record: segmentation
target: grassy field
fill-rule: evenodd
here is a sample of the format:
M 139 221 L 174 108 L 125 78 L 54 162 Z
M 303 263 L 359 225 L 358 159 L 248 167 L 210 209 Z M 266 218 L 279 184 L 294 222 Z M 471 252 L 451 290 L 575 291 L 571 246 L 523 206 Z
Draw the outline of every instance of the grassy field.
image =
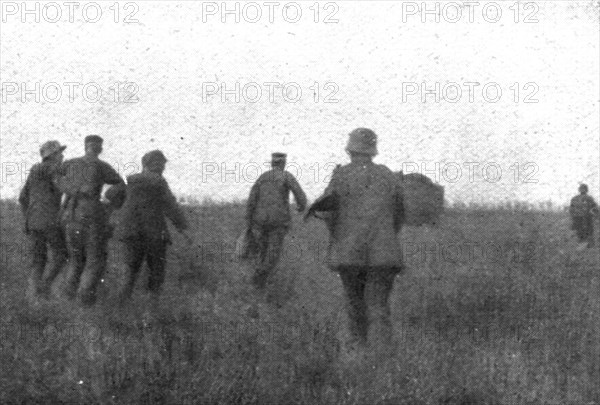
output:
M 122 275 L 117 244 L 113 243 L 98 306 L 83 310 L 56 297 L 36 307 L 29 304 L 25 295 L 28 259 L 20 214 L 13 203 L 3 202 L 2 209 L 0 403 L 102 403 L 313 404 L 318 403 L 381 404 L 600 404 L 600 268 L 598 248 L 578 252 L 564 212 L 448 211 L 438 228 L 406 228 L 401 232 L 407 269 L 397 279 L 392 298 L 395 346 L 393 355 L 383 358 L 368 356 L 359 364 L 340 362 L 340 344 L 345 338 L 345 317 L 340 280 L 324 266 L 327 241 L 325 226 L 316 219 L 305 225 L 298 220 L 287 238 L 285 254 L 265 297 L 257 297 L 248 284 L 251 269 L 233 256 L 234 241 L 242 227 L 243 209 L 240 205 L 187 207 L 197 245 L 191 251 L 176 234 L 169 255 L 169 268 L 158 321 L 147 325 L 142 321 L 145 301 L 141 278 L 132 305 L 120 311 L 115 305 L 115 291 Z

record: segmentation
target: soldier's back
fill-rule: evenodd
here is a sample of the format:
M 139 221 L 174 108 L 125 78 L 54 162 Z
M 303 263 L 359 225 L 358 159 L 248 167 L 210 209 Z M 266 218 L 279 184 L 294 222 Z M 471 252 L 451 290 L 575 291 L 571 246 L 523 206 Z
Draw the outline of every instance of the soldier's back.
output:
M 591 215 L 591 211 L 595 205 L 593 198 L 586 194 L 580 194 L 572 198 L 570 206 L 570 212 L 571 216 L 576 217 L 583 217 Z
M 254 221 L 260 225 L 273 226 L 285 225 L 290 222 L 289 203 L 289 191 L 288 178 L 291 174 L 284 170 L 272 169 L 262 174 L 257 181 L 255 187 L 257 187 L 257 200 L 256 211 L 254 215 Z
M 142 233 L 150 236 L 154 235 L 158 235 L 166 229 L 165 210 L 165 200 L 166 180 L 161 176 L 155 173 L 147 172 L 127 176 L 127 185 L 126 198 L 121 210 L 119 222 L 120 229 L 119 236 L 134 236 Z
M 35 230 L 42 230 L 46 229 L 50 226 L 56 225 L 58 212 L 60 208 L 61 191 L 54 185 L 53 178 L 55 174 L 55 168 L 45 163 L 38 163 L 32 166 L 27 182 L 25 191 L 28 204 L 26 215 L 27 217 L 28 229 Z
M 331 267 L 352 265 L 369 266 L 382 266 L 399 267 L 402 263 L 396 238 L 395 217 L 397 198 L 397 190 L 396 183 L 393 173 L 385 166 L 372 163 L 354 162 L 336 169 L 332 181 L 332 186 L 338 202 L 336 211 L 334 215 L 332 231 L 332 242 L 330 250 L 330 263 Z
M 78 158 L 71 159 L 64 162 L 61 169 L 63 189 L 69 195 L 76 201 L 72 219 L 86 223 L 90 221 L 101 223 L 107 221 L 106 212 L 104 206 L 100 203 L 100 198 L 104 184 L 117 184 L 123 181 L 112 167 L 106 162 L 96 157 L 83 156 Z
M 104 162 L 99 159 L 92 159 L 85 157 L 80 157 L 68 160 L 63 163 L 63 173 L 71 189 L 78 191 L 84 191 L 91 197 L 99 199 L 102 187 L 102 165 Z
M 385 166 L 369 163 L 365 164 L 357 163 L 351 163 L 337 168 L 336 190 L 339 200 L 341 217 L 345 217 L 357 219 L 368 219 L 379 216 L 384 213 L 393 213 L 395 201 L 396 184 L 392 171 Z

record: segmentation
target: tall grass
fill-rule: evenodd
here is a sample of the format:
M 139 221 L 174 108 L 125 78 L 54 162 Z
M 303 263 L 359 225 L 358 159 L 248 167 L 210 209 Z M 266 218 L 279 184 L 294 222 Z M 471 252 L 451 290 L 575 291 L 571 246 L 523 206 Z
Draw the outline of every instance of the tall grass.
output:
M 146 323 L 142 273 L 132 304 L 121 310 L 114 305 L 116 289 L 122 276 L 118 243 L 111 241 L 111 255 L 98 306 L 85 310 L 56 297 L 35 307 L 25 298 L 28 256 L 17 210 L 3 203 L 2 212 L 0 403 L 103 403 L 312 404 L 317 403 L 376 404 L 600 404 L 600 308 L 598 251 L 575 252 L 565 214 L 549 212 L 447 211 L 438 228 L 405 228 L 402 233 L 406 270 L 397 278 L 392 300 L 395 342 L 392 354 L 384 357 L 369 351 L 361 361 L 346 362 L 342 354 L 346 323 L 340 280 L 325 267 L 326 229 L 320 222 L 296 223 L 287 238 L 286 251 L 265 296 L 258 296 L 248 284 L 251 266 L 240 262 L 232 255 L 235 240 L 242 227 L 243 209 L 242 205 L 187 207 L 197 245 L 190 249 L 174 234 L 175 244 L 170 248 L 168 274 L 159 314 L 154 322 Z

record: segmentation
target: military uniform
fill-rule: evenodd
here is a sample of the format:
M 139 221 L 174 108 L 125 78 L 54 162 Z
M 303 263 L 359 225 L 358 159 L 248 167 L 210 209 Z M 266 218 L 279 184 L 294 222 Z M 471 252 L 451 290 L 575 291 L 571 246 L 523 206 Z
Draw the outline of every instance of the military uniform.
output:
M 259 288 L 264 288 L 267 278 L 277 264 L 283 249 L 283 242 L 291 224 L 291 219 L 289 203 L 289 193 L 292 192 L 298 206 L 298 211 L 303 211 L 306 205 L 306 196 L 295 177 L 284 169 L 286 154 L 274 153 L 272 157 L 274 167 L 260 176 L 252 187 L 248 201 L 246 216 L 247 227 L 252 231 L 258 247 L 258 263 L 253 280 L 254 284 Z
M 165 270 L 167 246 L 171 241 L 166 222 L 166 218 L 170 219 L 178 230 L 182 231 L 188 228 L 188 223 L 167 182 L 161 174 L 145 170 L 143 172 L 127 177 L 127 185 L 126 200 L 120 212 L 117 228 L 117 236 L 122 242 L 124 254 L 124 261 L 127 267 L 126 276 L 121 293 L 122 303 L 131 296 L 138 273 L 143 262 L 147 262 L 149 270 L 147 288 L 152 293 L 159 293 L 165 278 Z M 156 158 L 164 155 L 150 152 L 147 156 Z
M 339 273 L 347 299 L 347 308 L 351 341 L 363 344 L 370 340 L 382 340 L 389 343 L 392 335 L 390 315 L 389 299 L 395 277 L 402 269 L 401 249 L 397 237 L 402 221 L 402 200 L 401 189 L 392 171 L 383 165 L 374 164 L 370 157 L 376 154 L 376 136 L 372 131 L 359 128 L 351 133 L 347 151 L 354 154 L 350 164 L 336 168 L 323 196 L 318 199 L 316 203 L 327 208 L 310 208 L 317 211 L 330 211 L 327 219 L 330 235 L 327 262 L 330 268 Z M 368 337 L 370 332 L 373 338 Z
M 572 227 L 576 232 L 579 242 L 582 243 L 587 242 L 589 247 L 595 246 L 593 237 L 594 233 L 593 222 L 593 214 L 598 211 L 598 206 L 592 197 L 587 194 L 587 185 L 584 192 L 572 198 L 570 205 L 570 213 L 572 220 Z
M 19 201 L 25 218 L 25 231 L 30 240 L 30 247 L 32 272 L 30 279 L 36 293 L 45 296 L 49 295 L 51 284 L 65 264 L 67 259 L 67 250 L 64 235 L 60 227 L 58 219 L 61 197 L 61 192 L 55 183 L 57 172 L 57 165 L 45 159 L 42 163 L 36 164 L 32 167 L 19 197 Z M 43 159 L 57 152 L 61 152 L 66 148 L 55 141 L 49 141 L 43 145 L 40 151 Z M 45 274 L 45 269 L 48 257 L 48 249 L 52 256 L 52 264 Z
M 67 195 L 63 204 L 61 218 L 65 226 L 66 236 L 70 260 L 65 289 L 65 296 L 73 300 L 80 286 L 80 297 L 83 304 L 90 305 L 96 301 L 96 290 L 106 268 L 107 256 L 107 244 L 112 232 L 108 223 L 109 213 L 108 207 L 99 200 L 104 184 L 117 185 L 124 183 L 120 175 L 107 163 L 96 156 L 86 156 L 69 160 L 64 162 L 61 171 L 62 177 L 60 181 L 62 191 Z M 94 138 L 90 142 L 102 142 Z M 87 270 L 84 275 L 84 269 L 87 265 Z

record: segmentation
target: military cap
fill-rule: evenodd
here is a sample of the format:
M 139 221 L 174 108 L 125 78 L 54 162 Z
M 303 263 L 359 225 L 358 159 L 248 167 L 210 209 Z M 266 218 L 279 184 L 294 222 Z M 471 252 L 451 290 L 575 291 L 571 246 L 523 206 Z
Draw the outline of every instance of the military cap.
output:
M 84 138 L 84 142 L 85 144 L 90 143 L 98 143 L 102 144 L 103 142 L 103 138 L 98 135 L 89 135 Z
M 273 153 L 272 154 L 272 162 L 275 163 L 282 162 L 286 161 L 287 155 L 288 154 L 277 152 Z
M 164 163 L 168 161 L 162 151 L 158 150 L 153 150 L 151 151 L 146 153 L 142 158 L 142 166 L 146 167 L 156 163 Z
M 371 129 L 363 128 L 357 128 L 350 133 L 348 142 L 346 147 L 346 151 L 351 152 L 356 152 L 368 154 L 372 156 L 377 155 L 377 135 Z
M 50 140 L 52 141 L 48 141 L 41 145 L 40 150 L 40 154 L 42 158 L 45 158 L 55 153 L 64 151 L 66 148 L 66 146 L 62 145 L 57 141 L 55 140 Z

